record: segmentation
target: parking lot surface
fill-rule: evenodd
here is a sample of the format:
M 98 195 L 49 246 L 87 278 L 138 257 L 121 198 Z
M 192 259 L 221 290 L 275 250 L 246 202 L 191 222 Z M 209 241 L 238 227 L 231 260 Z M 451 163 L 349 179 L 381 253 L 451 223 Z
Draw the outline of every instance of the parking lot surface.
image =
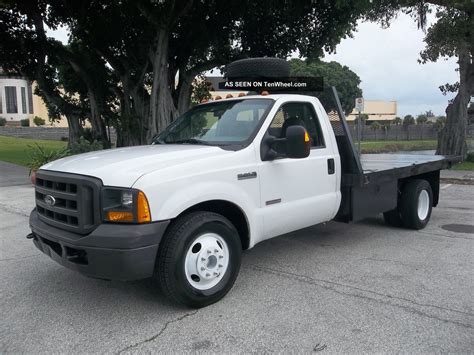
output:
M 381 216 L 351 225 L 332 222 L 306 229 L 264 242 L 244 253 L 240 274 L 232 291 L 218 303 L 199 310 L 178 306 L 164 298 L 153 279 L 126 283 L 90 279 L 60 266 L 38 251 L 25 235 L 29 233 L 28 216 L 34 204 L 33 188 L 24 180 L 23 185 L 5 179 L 0 194 L 0 353 L 37 352 L 101 353 L 156 352 L 160 351 L 261 352 L 278 351 L 335 353 L 386 352 L 427 353 L 472 352 L 474 348 L 473 271 L 474 187 L 467 185 L 442 184 L 440 206 L 434 209 L 430 224 L 422 231 L 398 229 L 384 225 Z

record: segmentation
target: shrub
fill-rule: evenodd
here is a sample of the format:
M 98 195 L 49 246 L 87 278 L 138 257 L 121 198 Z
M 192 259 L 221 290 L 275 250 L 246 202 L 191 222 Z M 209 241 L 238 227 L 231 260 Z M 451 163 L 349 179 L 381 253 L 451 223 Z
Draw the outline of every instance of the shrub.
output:
M 78 142 L 72 144 L 69 150 L 71 155 L 85 153 L 87 152 L 101 150 L 103 149 L 103 145 L 99 142 L 96 140 L 92 141 L 92 142 L 81 136 Z
M 94 141 L 92 131 L 92 129 L 88 127 L 86 128 L 84 128 L 82 133 L 81 136 L 83 138 L 87 141 L 92 142 Z
M 6 118 L 2 117 L 0 117 L 0 126 L 5 126 L 7 121 Z
M 33 121 L 36 126 L 40 126 L 45 125 L 45 120 L 42 118 L 38 116 L 35 116 L 33 119 Z
M 103 148 L 102 144 L 96 140 L 92 142 L 88 141 L 84 137 L 80 137 L 79 141 L 73 144 L 69 149 L 53 150 L 48 151 L 43 148 L 36 143 L 34 146 L 29 146 L 30 150 L 30 155 L 29 153 L 30 160 L 28 164 L 30 168 L 30 173 L 39 169 L 43 165 L 50 162 L 67 156 L 89 152 L 91 151 L 102 150 Z
M 442 131 L 446 123 L 446 117 L 442 116 L 439 116 L 434 124 L 434 126 L 438 132 Z
M 47 151 L 36 143 L 34 146 L 29 146 L 30 150 L 30 162 L 27 164 L 30 168 L 30 173 L 39 169 L 43 165 L 47 163 L 64 157 L 70 154 L 67 149 Z
M 28 127 L 30 126 L 30 122 L 29 119 L 24 119 L 20 120 L 20 123 L 22 127 Z
M 473 162 L 474 164 L 474 152 L 470 152 L 472 153 L 468 153 L 466 159 L 466 161 L 471 162 Z

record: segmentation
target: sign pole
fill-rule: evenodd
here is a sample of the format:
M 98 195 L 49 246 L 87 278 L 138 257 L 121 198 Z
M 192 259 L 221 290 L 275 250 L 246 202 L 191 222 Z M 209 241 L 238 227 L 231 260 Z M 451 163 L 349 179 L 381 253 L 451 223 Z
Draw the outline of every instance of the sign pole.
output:
M 358 112 L 358 120 L 357 124 L 358 146 L 359 156 L 361 153 L 361 136 L 362 126 L 361 113 L 364 109 L 364 99 L 361 97 L 355 99 L 355 108 Z
M 362 127 L 361 118 L 361 111 L 359 111 L 358 118 L 358 146 L 359 156 L 361 153 L 361 131 Z

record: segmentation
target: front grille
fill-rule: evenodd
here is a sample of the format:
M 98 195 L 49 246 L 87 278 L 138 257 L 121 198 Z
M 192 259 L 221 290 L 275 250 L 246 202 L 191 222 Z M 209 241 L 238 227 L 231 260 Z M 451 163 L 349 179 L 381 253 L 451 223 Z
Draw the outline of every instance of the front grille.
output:
M 101 184 L 100 180 L 94 178 L 72 174 L 44 171 L 39 170 L 36 175 L 35 195 L 37 211 L 41 220 L 56 227 L 82 234 L 90 233 L 100 222 L 99 199 L 100 188 Z

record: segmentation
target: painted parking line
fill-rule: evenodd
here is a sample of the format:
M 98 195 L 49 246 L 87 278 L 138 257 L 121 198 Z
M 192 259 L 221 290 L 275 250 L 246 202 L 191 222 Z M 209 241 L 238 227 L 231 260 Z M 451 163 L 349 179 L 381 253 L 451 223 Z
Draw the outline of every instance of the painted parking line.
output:
M 451 184 L 441 184 L 441 187 L 439 188 L 444 189 L 448 188 L 453 185 Z

